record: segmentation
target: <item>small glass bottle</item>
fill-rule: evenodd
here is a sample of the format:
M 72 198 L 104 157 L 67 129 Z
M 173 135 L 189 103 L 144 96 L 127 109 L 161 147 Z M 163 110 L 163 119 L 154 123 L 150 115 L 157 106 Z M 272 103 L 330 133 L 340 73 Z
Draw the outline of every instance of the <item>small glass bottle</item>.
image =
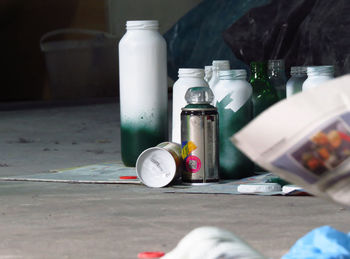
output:
M 212 66 L 205 66 L 204 70 L 205 72 L 204 80 L 209 83 L 210 80 L 212 76 L 212 71 L 213 73 L 212 68 Z
M 215 86 L 219 80 L 219 71 L 222 70 L 228 70 L 230 69 L 230 65 L 228 60 L 214 60 L 212 63 L 212 76 L 208 84 L 209 84 L 209 86 L 212 90 L 216 87 Z
M 307 90 L 314 88 L 327 81 L 333 78 L 334 78 L 334 68 L 331 64 L 326 66 L 313 66 L 307 67 L 307 78 L 304 82 L 302 87 L 302 91 Z
M 167 69 L 166 43 L 159 31 L 159 25 L 158 21 L 148 20 L 150 21 L 127 21 L 126 26 L 126 32 L 119 43 L 119 76 L 121 127 L 121 154 L 123 163 L 127 166 L 135 166 L 137 158 L 144 150 L 167 140 L 168 138 L 168 102 Z
M 253 108 L 253 117 L 257 116 L 266 109 L 270 106 L 279 101 L 276 91 L 270 84 L 268 79 L 267 72 L 267 67 L 265 62 L 251 62 L 251 75 L 249 81 L 253 88 L 253 94 L 252 98 Z
M 285 67 L 284 60 L 280 59 L 278 60 L 269 60 L 268 63 L 268 75 L 269 81 L 272 87 L 274 87 L 277 93 L 279 100 L 285 99 L 286 97 L 286 85 L 287 79 L 285 73 Z
M 219 115 L 219 165 L 220 177 L 224 179 L 238 179 L 250 176 L 254 173 L 254 166 L 253 162 L 234 146 L 230 140 L 233 134 L 242 129 L 245 125 L 249 123 L 252 118 L 252 109 L 251 100 L 253 91 L 252 87 L 247 81 L 247 74 L 245 69 L 239 69 L 235 70 L 225 70 L 219 72 L 219 77 L 220 79 L 215 88 L 214 94 Z
M 172 124 L 172 142 L 181 144 L 181 122 L 180 117 L 182 108 L 188 104 L 185 99 L 185 95 L 188 89 L 192 87 L 209 87 L 207 82 L 204 79 L 204 70 L 195 68 L 179 68 L 178 75 L 179 79 L 174 83 L 173 89 Z
M 306 67 L 300 66 L 295 66 L 291 67 L 291 76 L 286 85 L 286 97 L 288 98 L 297 93 L 302 91 L 302 87 L 303 83 L 306 79 L 307 78 Z

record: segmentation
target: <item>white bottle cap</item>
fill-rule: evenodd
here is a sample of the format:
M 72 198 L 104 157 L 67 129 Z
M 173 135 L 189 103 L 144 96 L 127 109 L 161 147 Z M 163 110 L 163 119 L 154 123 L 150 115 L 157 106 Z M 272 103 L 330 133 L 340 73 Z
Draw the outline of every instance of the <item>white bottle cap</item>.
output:
M 204 78 L 205 72 L 204 74 L 204 69 L 194 68 L 180 68 L 178 72 L 178 76 L 181 77 L 193 77 Z
M 159 22 L 156 20 L 135 20 L 131 21 L 127 21 L 126 24 L 126 29 L 129 30 L 141 30 L 158 29 L 159 27 Z

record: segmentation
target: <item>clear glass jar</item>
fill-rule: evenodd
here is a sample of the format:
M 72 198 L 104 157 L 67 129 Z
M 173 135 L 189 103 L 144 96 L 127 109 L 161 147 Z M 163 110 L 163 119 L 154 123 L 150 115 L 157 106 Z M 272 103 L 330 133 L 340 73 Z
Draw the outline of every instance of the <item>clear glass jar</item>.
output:
M 188 89 L 192 87 L 209 87 L 207 82 L 204 79 L 204 70 L 195 68 L 180 68 L 178 72 L 178 80 L 174 83 L 173 90 L 172 116 L 172 142 L 179 143 L 181 144 L 181 120 L 180 122 L 181 109 L 187 105 L 187 103 L 185 99 L 185 95 Z
M 288 98 L 293 95 L 297 93 L 302 91 L 302 86 L 307 77 L 306 67 L 300 66 L 294 66 L 292 67 L 291 68 L 291 76 L 286 85 L 286 97 Z
M 268 60 L 268 75 L 269 81 L 272 87 L 274 87 L 277 93 L 279 100 L 285 99 L 286 97 L 286 85 L 287 79 L 285 73 L 285 67 L 284 60 L 280 59 L 278 60 Z
M 316 87 L 329 80 L 334 78 L 334 68 L 331 64 L 326 66 L 313 66 L 307 67 L 307 78 L 304 82 L 302 87 L 302 91 L 312 89 Z

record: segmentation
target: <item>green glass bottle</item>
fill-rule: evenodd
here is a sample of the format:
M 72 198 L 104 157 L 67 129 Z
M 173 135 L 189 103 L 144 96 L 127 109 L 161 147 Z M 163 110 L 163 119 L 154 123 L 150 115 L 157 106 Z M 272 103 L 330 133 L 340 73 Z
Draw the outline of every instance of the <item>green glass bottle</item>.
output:
M 270 106 L 279 101 L 279 99 L 276 91 L 270 84 L 267 74 L 267 64 L 264 62 L 251 62 L 251 75 L 249 81 L 253 88 L 252 102 L 253 106 L 253 119 Z M 257 165 L 256 165 L 254 171 L 259 174 L 267 171 Z
M 253 104 L 253 116 L 254 118 L 270 106 L 279 101 L 276 90 L 270 85 L 269 80 L 267 74 L 267 66 L 265 62 L 251 62 L 251 75 L 249 81 L 253 88 L 252 102 Z

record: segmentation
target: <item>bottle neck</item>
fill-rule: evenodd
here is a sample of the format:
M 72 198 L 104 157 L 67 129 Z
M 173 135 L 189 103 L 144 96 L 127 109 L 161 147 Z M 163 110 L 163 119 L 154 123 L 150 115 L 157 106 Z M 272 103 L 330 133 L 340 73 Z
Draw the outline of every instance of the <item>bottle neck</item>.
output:
M 310 77 L 326 77 L 333 78 L 334 76 L 334 67 L 332 66 L 316 66 L 312 67 L 308 67 L 307 70 L 307 76 Z
M 178 73 L 178 77 L 181 78 L 189 78 L 204 79 L 204 76 L 205 74 L 203 69 L 192 69 L 180 68 Z
M 219 79 L 222 80 L 246 80 L 246 76 L 219 76 Z
M 252 62 L 251 65 L 251 78 L 267 78 L 267 66 L 265 62 Z
M 212 66 L 205 66 L 205 70 L 204 68 L 205 72 L 205 73 L 210 72 L 212 72 L 213 68 L 212 70 Z
M 269 72 L 268 74 L 269 78 L 283 78 L 287 77 L 285 75 L 285 71 L 283 70 L 278 69 L 275 69 L 267 71 Z
M 246 80 L 246 78 L 247 74 L 245 70 L 241 69 L 236 69 L 232 70 L 227 70 L 219 71 L 219 79 L 222 80 Z
M 213 74 L 217 75 L 218 77 L 219 75 L 219 71 L 222 70 L 228 70 L 230 69 L 230 65 L 228 60 L 214 60 L 213 63 L 212 68 Z
M 300 66 L 298 67 L 291 67 L 291 76 L 296 77 L 306 77 L 307 75 L 306 71 L 306 67 L 302 67 Z
M 271 77 L 285 77 L 285 70 L 284 61 L 280 59 L 281 60 L 269 60 L 268 63 L 268 76 Z
M 156 20 L 138 20 L 134 21 L 127 21 L 126 26 L 126 30 L 129 31 L 136 31 L 134 30 L 141 31 L 158 31 L 159 29 L 159 22 Z

